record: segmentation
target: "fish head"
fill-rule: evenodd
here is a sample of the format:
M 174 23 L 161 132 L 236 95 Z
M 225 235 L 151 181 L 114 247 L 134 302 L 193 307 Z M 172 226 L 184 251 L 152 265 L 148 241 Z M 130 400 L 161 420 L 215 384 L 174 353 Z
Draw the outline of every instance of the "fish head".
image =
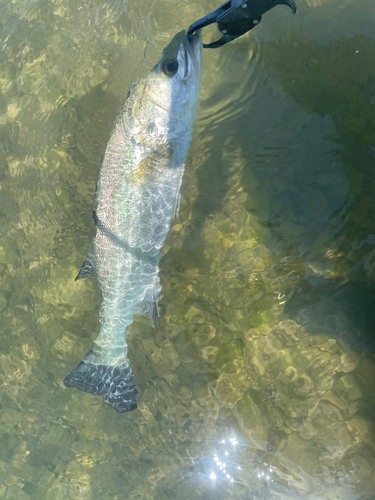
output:
M 157 106 L 160 117 L 168 117 L 168 127 L 170 132 L 179 133 L 177 129 L 182 130 L 186 127 L 191 126 L 196 116 L 196 107 L 199 96 L 201 73 L 201 64 L 202 44 L 201 35 L 199 31 L 189 40 L 185 31 L 181 31 L 175 35 L 172 40 L 164 50 L 160 61 L 152 70 L 147 79 L 146 91 L 151 100 Z

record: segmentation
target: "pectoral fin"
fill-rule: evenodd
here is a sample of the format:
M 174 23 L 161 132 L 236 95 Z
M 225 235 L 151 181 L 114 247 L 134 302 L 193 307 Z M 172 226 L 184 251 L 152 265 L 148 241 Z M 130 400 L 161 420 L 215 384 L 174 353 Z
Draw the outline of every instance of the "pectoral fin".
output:
M 174 150 L 167 144 L 160 144 L 156 150 L 151 153 L 139 163 L 136 169 L 132 173 L 132 180 L 138 183 L 146 182 L 151 179 L 155 179 L 158 174 L 163 172 L 168 166 L 169 161 L 173 158 Z

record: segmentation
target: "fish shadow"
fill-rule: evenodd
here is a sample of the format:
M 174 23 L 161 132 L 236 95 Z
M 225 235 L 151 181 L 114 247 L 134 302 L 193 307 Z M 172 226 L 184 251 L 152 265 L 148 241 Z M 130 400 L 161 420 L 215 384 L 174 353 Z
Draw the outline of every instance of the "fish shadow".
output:
M 349 281 L 344 283 L 339 279 L 328 280 L 320 277 L 316 283 L 312 283 L 307 280 L 302 281 L 290 289 L 287 294 L 288 298 L 284 306 L 284 313 L 287 318 L 292 320 L 304 327 L 307 332 L 312 335 L 322 334 L 345 343 L 351 347 L 364 352 L 375 354 L 375 337 L 374 333 L 375 327 L 375 284 L 369 281 Z

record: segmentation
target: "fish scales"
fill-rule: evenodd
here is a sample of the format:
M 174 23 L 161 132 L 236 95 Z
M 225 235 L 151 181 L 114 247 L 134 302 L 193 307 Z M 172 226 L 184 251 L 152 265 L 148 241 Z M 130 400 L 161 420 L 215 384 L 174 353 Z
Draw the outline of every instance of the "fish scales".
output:
M 101 164 L 96 188 L 93 213 L 96 231 L 89 253 L 76 279 L 96 275 L 102 294 L 102 302 L 100 312 L 100 332 L 84 359 L 64 380 L 66 387 L 75 387 L 88 393 L 102 395 L 107 403 L 119 412 L 129 411 L 137 407 L 136 398 L 138 392 L 127 354 L 126 337 L 128 327 L 132 322 L 134 313 L 145 314 L 155 325 L 158 315 L 158 295 L 161 289 L 158 275 L 161 253 L 175 212 L 178 207 L 181 184 L 190 143 L 193 123 L 195 119 L 200 86 L 202 44 L 199 32 L 189 41 L 184 31 L 177 34 L 166 48 L 160 61 L 147 77 L 132 87 L 116 118 Z

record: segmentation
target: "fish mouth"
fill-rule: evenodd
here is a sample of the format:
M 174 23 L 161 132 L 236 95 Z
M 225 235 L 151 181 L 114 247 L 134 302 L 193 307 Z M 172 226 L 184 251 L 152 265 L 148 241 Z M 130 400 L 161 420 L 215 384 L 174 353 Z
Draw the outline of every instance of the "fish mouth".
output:
M 187 52 L 191 57 L 195 57 L 200 56 L 200 55 L 202 48 L 202 41 L 201 30 L 197 30 L 192 36 L 188 36 L 185 30 L 183 33 L 184 33 L 183 41 L 184 47 Z
M 199 30 L 191 36 L 187 36 L 187 34 L 184 30 L 183 35 L 183 45 L 185 53 L 185 58 L 186 62 L 185 69 L 185 80 L 193 66 L 195 70 L 199 70 L 201 63 L 202 43 L 201 30 Z
M 181 49 L 181 45 L 188 52 L 191 57 L 195 56 L 201 51 L 202 47 L 201 30 L 199 30 L 192 35 L 188 37 L 186 30 L 182 30 L 176 34 L 168 45 L 164 48 L 163 53 L 163 59 L 176 57 L 177 52 Z

